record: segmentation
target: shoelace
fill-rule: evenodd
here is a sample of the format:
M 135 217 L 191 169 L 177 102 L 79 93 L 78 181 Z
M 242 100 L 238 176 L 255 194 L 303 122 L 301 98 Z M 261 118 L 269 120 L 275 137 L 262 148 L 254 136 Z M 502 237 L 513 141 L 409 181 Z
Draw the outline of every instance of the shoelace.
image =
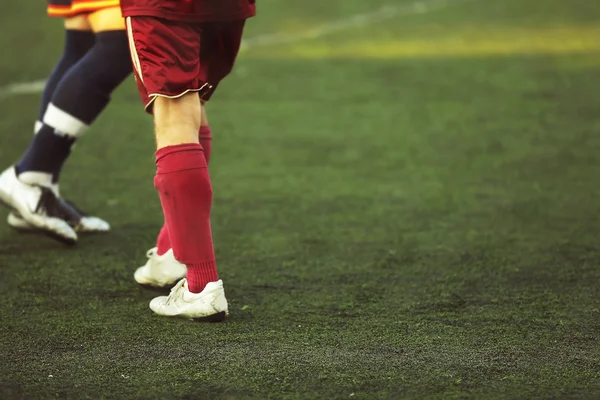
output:
M 165 304 L 170 305 L 174 300 L 176 296 L 175 295 L 179 290 L 183 290 L 184 288 L 184 284 L 185 278 L 183 278 L 172 288 L 168 297 Z
M 149 259 L 154 257 L 155 256 L 157 252 L 157 248 L 156 247 L 147 251 L 146 255 Z
M 170 292 L 172 293 L 180 289 L 180 288 L 184 288 L 184 284 L 185 278 L 182 278 L 182 279 L 178 281 L 176 285 L 172 288 Z

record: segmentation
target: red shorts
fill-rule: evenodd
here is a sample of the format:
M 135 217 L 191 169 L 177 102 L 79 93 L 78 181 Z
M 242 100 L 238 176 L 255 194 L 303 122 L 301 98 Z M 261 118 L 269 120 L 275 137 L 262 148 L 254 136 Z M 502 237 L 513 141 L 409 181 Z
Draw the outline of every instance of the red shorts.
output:
M 189 23 L 142 16 L 126 17 L 130 47 L 138 88 L 146 109 L 151 114 L 153 100 L 158 96 L 177 98 L 189 92 L 197 92 L 202 100 L 208 101 L 221 80 L 230 73 L 234 65 L 241 43 L 245 20 L 215 22 Z

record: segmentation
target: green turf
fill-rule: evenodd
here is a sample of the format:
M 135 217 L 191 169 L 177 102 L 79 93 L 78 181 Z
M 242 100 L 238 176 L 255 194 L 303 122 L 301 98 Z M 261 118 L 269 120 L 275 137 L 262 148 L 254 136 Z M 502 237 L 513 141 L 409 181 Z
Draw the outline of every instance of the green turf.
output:
M 162 221 L 153 182 L 152 122 L 142 111 L 132 80 L 119 89 L 111 106 L 79 145 L 63 175 L 62 192 L 113 224 L 109 235 L 83 237 L 77 247 L 66 248 L 46 237 L 19 234 L 0 223 L 0 398 L 215 399 L 577 398 L 600 399 L 600 243 L 600 78 L 600 54 L 593 50 L 428 55 L 366 57 L 334 54 L 337 46 L 351 47 L 356 40 L 379 42 L 421 40 L 426 44 L 458 35 L 465 47 L 492 31 L 500 42 L 548 40 L 544 32 L 557 30 L 577 41 L 600 24 L 600 5 L 589 1 L 500 0 L 469 2 L 421 15 L 400 17 L 298 44 L 251 49 L 242 55 L 235 73 L 222 85 L 208 111 L 215 136 L 211 170 L 215 192 L 213 228 L 219 266 L 230 302 L 231 318 L 227 323 L 204 325 L 155 317 L 147 307 L 155 293 L 137 287 L 131 278 L 135 268 L 143 263 Z M 45 77 L 60 51 L 60 23 L 46 19 L 39 3 L 6 4 L 0 22 L 11 33 L 0 38 L 0 85 Z M 382 6 L 385 2 L 290 2 L 265 0 L 259 17 L 250 24 L 248 36 L 281 31 L 294 32 Z M 5 166 L 17 159 L 29 141 L 38 101 L 37 94 L 0 98 L 0 158 Z M 330 46 L 328 54 L 309 57 L 297 56 L 311 46 Z

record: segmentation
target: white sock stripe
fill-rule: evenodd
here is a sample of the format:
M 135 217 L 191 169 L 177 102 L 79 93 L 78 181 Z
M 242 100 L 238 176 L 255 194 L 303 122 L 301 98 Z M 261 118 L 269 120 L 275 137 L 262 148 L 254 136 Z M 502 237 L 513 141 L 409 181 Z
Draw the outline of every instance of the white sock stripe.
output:
M 56 130 L 58 134 L 74 137 L 78 137 L 82 135 L 88 127 L 84 122 L 57 107 L 54 104 L 50 103 L 44 115 L 43 122 Z
M 40 121 L 36 121 L 34 125 L 34 135 L 36 135 L 42 127 L 43 125 L 44 124 Z

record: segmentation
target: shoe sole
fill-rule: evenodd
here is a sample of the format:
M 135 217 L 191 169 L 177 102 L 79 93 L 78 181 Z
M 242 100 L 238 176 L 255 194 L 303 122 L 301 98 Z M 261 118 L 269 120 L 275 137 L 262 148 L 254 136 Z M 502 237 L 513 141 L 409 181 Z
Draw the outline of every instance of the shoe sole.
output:
M 50 237 L 55 240 L 67 245 L 72 246 L 76 244 L 78 240 L 69 239 L 62 236 L 50 230 L 45 229 L 36 227 L 38 232 Z M 2 205 L 11 211 L 16 211 L 9 203 L 5 201 L 2 195 L 0 195 L 0 205 Z M 29 232 L 33 233 L 35 231 L 29 231 L 18 229 L 19 231 L 24 232 Z
M 223 311 L 218 313 L 204 317 L 190 318 L 182 317 L 181 315 L 165 316 L 169 318 L 178 319 L 183 318 L 194 322 L 213 323 L 217 323 L 225 321 L 228 317 L 227 312 Z M 157 314 L 161 317 L 165 317 L 164 315 Z
M 13 209 L 9 214 L 7 220 L 8 225 L 12 228 L 18 231 L 37 231 L 41 230 L 22 218 L 18 212 Z M 107 229 L 86 229 L 83 224 L 79 224 L 75 226 L 71 225 L 75 232 L 83 234 L 92 234 L 107 233 L 110 231 L 110 227 Z M 84 216 L 82 219 L 89 218 Z
M 203 322 L 216 323 L 225 321 L 227 318 L 227 313 L 224 311 L 217 313 L 206 317 L 194 318 L 191 319 L 195 322 Z
M 34 226 L 29 224 L 25 221 L 26 225 L 22 223 L 14 224 L 8 221 L 8 225 L 13 229 L 20 232 L 27 233 L 43 233 L 45 230 Z M 81 234 L 88 236 L 102 234 L 109 232 L 108 230 L 83 230 L 76 227 L 72 227 L 76 233 Z M 15 211 L 12 209 L 11 207 L 11 211 Z
M 176 282 L 170 285 L 160 286 L 155 286 L 150 284 L 146 284 L 140 283 L 136 281 L 136 282 L 140 287 L 156 292 L 162 293 L 169 292 L 171 288 Z

